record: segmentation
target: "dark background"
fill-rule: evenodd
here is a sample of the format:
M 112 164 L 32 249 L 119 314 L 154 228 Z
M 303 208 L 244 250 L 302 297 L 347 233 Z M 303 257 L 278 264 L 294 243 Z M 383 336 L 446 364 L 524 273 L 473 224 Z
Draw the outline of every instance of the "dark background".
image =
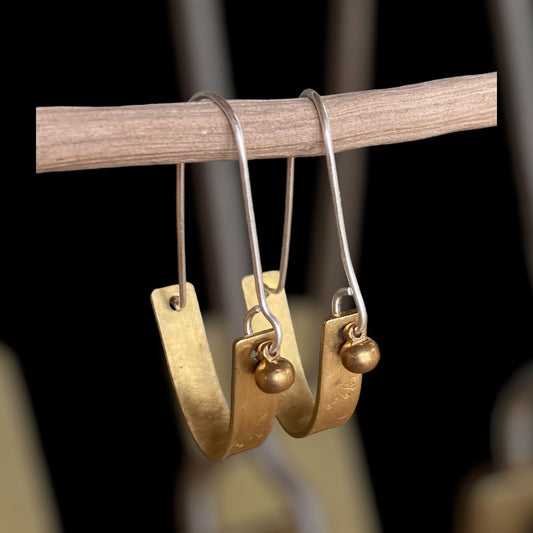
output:
M 533 302 L 523 257 L 519 215 L 506 138 L 506 117 L 500 112 L 498 127 L 370 149 L 363 238 L 358 275 L 372 323 L 372 337 L 379 342 L 384 359 L 367 378 L 357 416 L 384 531 L 450 531 L 457 488 L 468 472 L 490 461 L 489 432 L 491 410 L 500 388 L 531 355 L 530 327 L 533 322 Z M 172 531 L 175 475 L 181 459 L 181 446 L 167 374 L 149 298 L 152 289 L 176 282 L 173 166 L 142 167 L 36 174 L 30 163 L 24 172 L 4 179 L 11 180 L 4 229 L 2 340 L 15 350 L 24 369 L 65 531 Z M 37 5 L 33 87 L 35 106 L 110 106 L 185 101 L 176 71 L 166 2 L 96 1 L 86 4 L 57 2 Z M 446 2 L 379 3 L 374 88 L 384 88 L 447 77 L 498 71 L 484 1 Z M 324 91 L 326 5 L 272 1 L 264 4 L 229 0 L 226 7 L 237 98 L 292 98 L 308 87 Z M 296 196 L 295 233 L 287 292 L 303 292 L 309 242 L 306 228 L 313 215 L 312 176 Z M 258 195 L 275 162 L 254 163 L 254 190 Z M 189 250 L 189 269 L 207 269 L 194 249 Z M 278 242 L 263 238 L 264 255 L 277 254 Z M 267 215 L 258 218 L 259 231 L 269 232 Z

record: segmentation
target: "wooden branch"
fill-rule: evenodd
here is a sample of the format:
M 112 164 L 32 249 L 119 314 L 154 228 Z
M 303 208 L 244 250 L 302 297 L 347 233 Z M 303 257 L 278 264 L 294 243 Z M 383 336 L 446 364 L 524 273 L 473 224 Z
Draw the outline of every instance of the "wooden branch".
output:
M 42 107 L 36 109 L 36 173 L 111 167 L 153 165 L 238 159 L 231 129 L 223 114 L 212 101 L 111 107 Z M 363 147 L 417 140 L 454 132 L 490 127 L 497 125 L 497 77 L 496 72 L 435 80 L 401 87 L 324 96 L 323 100 L 329 115 L 335 152 L 340 152 Z M 315 108 L 308 98 L 272 100 L 229 100 L 242 125 L 249 159 L 320 156 L 324 154 L 324 147 Z

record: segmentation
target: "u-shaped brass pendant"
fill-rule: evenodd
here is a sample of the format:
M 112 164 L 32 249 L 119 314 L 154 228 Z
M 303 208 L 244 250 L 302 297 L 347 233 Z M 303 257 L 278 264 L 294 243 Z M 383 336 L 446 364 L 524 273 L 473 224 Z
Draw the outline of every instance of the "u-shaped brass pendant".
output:
M 219 382 L 209 346 L 195 290 L 192 284 L 187 283 L 187 305 L 178 311 L 174 310 L 170 303 L 179 290 L 178 285 L 155 289 L 150 295 L 165 353 L 167 363 L 185 420 L 198 447 L 210 459 L 215 461 L 260 445 L 269 435 L 276 416 L 278 394 L 263 393 L 256 382 L 254 373 L 258 363 L 252 356 L 261 344 L 274 341 L 275 335 L 272 328 L 236 339 L 233 344 L 231 399 L 231 409 L 229 408 Z
M 164 350 L 167 363 L 185 420 L 198 447 L 209 459 L 218 460 L 260 445 L 267 438 L 276 417 L 278 393 L 290 387 L 294 378 L 294 371 L 289 361 L 281 356 L 282 330 L 279 322 L 268 306 L 262 281 L 262 271 L 244 139 L 240 123 L 228 102 L 216 93 L 200 92 L 192 96 L 191 101 L 208 99 L 217 105 L 228 120 L 233 131 L 239 156 L 239 164 L 252 261 L 253 275 L 258 305 L 248 309 L 244 322 L 244 336 L 233 342 L 231 408 L 229 408 L 217 376 L 194 287 L 186 281 L 184 194 L 184 162 L 177 165 L 176 199 L 178 248 L 178 266 L 179 284 L 154 290 L 150 296 Z M 259 333 L 252 333 L 251 321 L 258 312 L 270 323 Z
M 360 394 L 362 375 L 349 370 L 344 366 L 341 355 L 341 350 L 346 341 L 344 334 L 345 328 L 351 324 L 357 324 L 358 312 L 351 311 L 327 317 L 323 323 L 320 350 L 317 389 L 315 399 L 310 389 L 299 354 L 285 291 L 283 290 L 268 295 L 269 306 L 282 325 L 284 336 L 282 348 L 284 357 L 290 360 L 295 370 L 295 379 L 291 388 L 278 394 L 277 418 L 284 429 L 293 437 L 302 437 L 344 424 L 354 413 Z M 250 307 L 257 304 L 253 276 L 248 276 L 242 279 L 242 288 L 246 306 Z M 265 285 L 276 286 L 280 274 L 276 271 L 263 272 Z M 258 315 L 255 329 L 261 329 L 265 324 L 264 319 Z
M 351 261 L 346 234 L 340 193 L 328 115 L 319 94 L 307 88 L 300 96 L 310 98 L 316 108 L 325 144 L 328 173 L 343 265 L 350 286 L 337 291 L 332 302 L 332 314 L 323 321 L 320 347 L 319 368 L 316 398 L 311 393 L 299 355 L 284 288 L 289 244 L 291 199 L 286 200 L 286 221 L 282 248 L 284 260 L 281 264 L 280 272 L 273 271 L 264 273 L 263 284 L 269 293 L 268 298 L 269 306 L 280 322 L 284 333 L 283 354 L 294 366 L 295 378 L 292 387 L 278 395 L 278 409 L 277 418 L 285 430 L 294 437 L 303 437 L 345 423 L 354 413 L 359 398 L 363 373 L 373 369 L 381 357 L 376 342 L 366 336 L 367 317 L 366 310 Z M 255 279 L 249 276 L 242 279 L 242 289 L 246 305 L 249 309 L 257 303 L 257 291 L 253 291 Z M 343 293 L 353 296 L 357 311 L 341 312 L 338 299 Z M 278 286 L 276 290 L 267 289 Z

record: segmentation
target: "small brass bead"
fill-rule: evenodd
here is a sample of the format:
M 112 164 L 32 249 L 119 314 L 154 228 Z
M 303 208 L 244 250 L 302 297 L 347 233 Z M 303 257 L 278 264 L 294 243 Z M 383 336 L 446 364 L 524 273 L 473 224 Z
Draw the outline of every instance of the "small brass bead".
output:
M 345 342 L 341 348 L 340 355 L 344 367 L 351 372 L 360 374 L 368 372 L 376 367 L 380 359 L 380 351 L 376 342 L 368 337 L 358 342 L 354 342 L 350 339 Z
M 295 377 L 295 371 L 293 365 L 288 359 L 281 357 L 277 357 L 271 360 L 262 359 L 257 366 L 254 372 L 256 383 L 261 390 L 266 393 L 279 393 L 285 391 L 293 384 Z

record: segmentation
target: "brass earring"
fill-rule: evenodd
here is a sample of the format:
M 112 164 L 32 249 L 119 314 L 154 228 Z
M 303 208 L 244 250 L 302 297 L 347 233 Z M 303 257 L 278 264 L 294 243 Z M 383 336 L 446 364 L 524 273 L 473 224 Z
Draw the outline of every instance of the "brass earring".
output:
M 299 355 L 285 290 L 269 293 L 269 304 L 282 324 L 285 335 L 284 354 L 292 363 L 296 373 L 293 386 L 288 390 L 279 394 L 277 418 L 284 429 L 294 437 L 302 437 L 343 424 L 353 415 L 359 398 L 363 373 L 370 371 L 376 366 L 380 358 L 378 345 L 367 336 L 367 313 L 351 261 L 346 235 L 334 153 L 327 113 L 319 95 L 311 89 L 306 89 L 300 96 L 310 98 L 317 110 L 326 148 L 328 173 L 337 226 L 343 266 L 350 286 L 338 290 L 332 298 L 332 314 L 323 321 L 320 351 L 318 383 L 315 399 L 310 389 Z M 248 307 L 254 305 L 255 299 L 251 276 L 242 280 L 243 296 Z M 356 308 L 346 312 L 341 312 L 340 299 L 345 295 L 352 295 Z M 265 281 L 274 282 L 279 275 L 275 272 L 265 272 Z
M 218 460 L 262 444 L 270 432 L 277 413 L 277 393 L 290 387 L 294 379 L 294 370 L 290 362 L 281 356 L 282 326 L 269 307 L 265 295 L 244 140 L 240 123 L 228 102 L 215 93 L 201 92 L 194 95 L 189 101 L 209 99 L 223 111 L 232 128 L 239 153 L 239 164 L 254 273 L 252 277 L 257 301 L 244 316 L 244 337 L 234 340 L 230 410 L 219 383 L 209 346 L 194 286 L 186 281 L 184 206 L 184 163 L 177 166 L 177 194 L 178 273 L 179 284 L 153 290 L 151 300 L 163 346 L 168 367 L 184 418 L 199 449 L 211 460 Z M 263 314 L 269 327 L 257 333 L 252 333 L 250 324 L 253 316 L 258 313 Z

